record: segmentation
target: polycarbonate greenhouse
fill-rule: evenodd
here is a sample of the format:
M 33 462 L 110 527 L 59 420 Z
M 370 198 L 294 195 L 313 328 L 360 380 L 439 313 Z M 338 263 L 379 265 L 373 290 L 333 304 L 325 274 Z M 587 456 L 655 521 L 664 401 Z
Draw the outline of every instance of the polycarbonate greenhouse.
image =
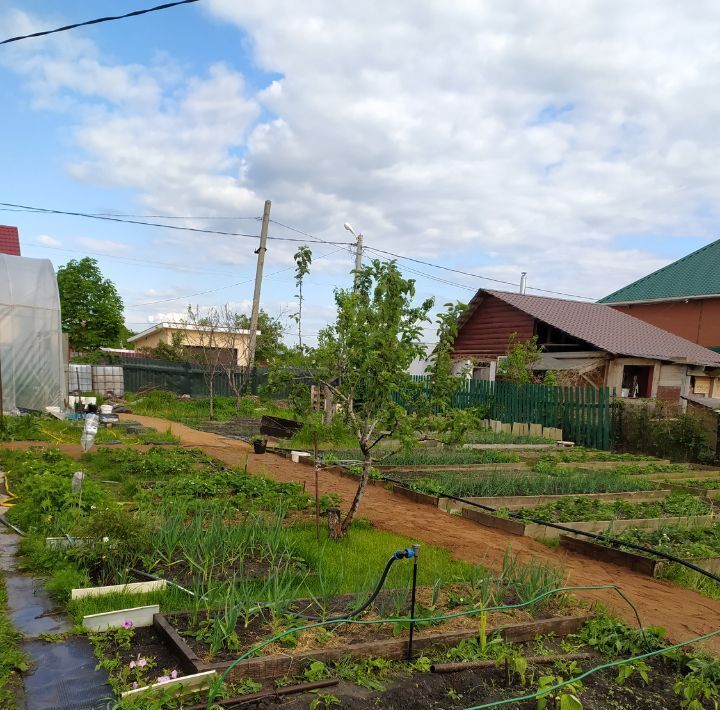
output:
M 43 410 L 47 407 L 62 407 L 64 398 L 64 372 L 59 295 L 55 273 L 51 261 L 44 259 L 35 259 L 0 254 L 0 368 L 2 383 L 2 410 L 7 413 L 20 409 Z

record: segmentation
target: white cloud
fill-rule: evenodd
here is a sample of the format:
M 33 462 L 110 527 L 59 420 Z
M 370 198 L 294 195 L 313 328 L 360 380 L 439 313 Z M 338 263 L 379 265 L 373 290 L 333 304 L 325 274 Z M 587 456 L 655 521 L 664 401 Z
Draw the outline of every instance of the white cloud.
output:
M 514 282 L 527 270 L 531 286 L 599 297 L 664 263 L 653 251 L 653 236 L 712 238 L 718 230 L 720 144 L 715 140 L 720 114 L 720 75 L 717 71 L 717 37 L 720 33 L 720 7 L 707 0 L 686 7 L 671 0 L 592 0 L 582 3 L 544 3 L 522 0 L 510 4 L 422 0 L 412 3 L 276 0 L 264 3 L 208 0 L 209 11 L 249 32 L 259 65 L 283 77 L 254 95 L 239 72 L 224 64 L 212 65 L 203 76 L 184 76 L 176 67 L 165 78 L 159 66 L 116 65 L 106 60 L 92 42 L 67 35 L 11 56 L 12 68 L 24 76 L 38 101 L 74 116 L 77 143 L 85 154 L 66 168 L 72 177 L 91 184 L 134 190 L 146 208 L 179 215 L 259 214 L 264 198 L 272 197 L 274 218 L 327 238 L 349 240 L 341 225 L 348 219 L 365 233 L 367 244 Z M 254 256 L 243 239 L 174 235 L 166 241 L 221 264 L 252 264 Z M 257 223 L 199 221 L 195 225 L 257 234 Z M 273 244 L 275 264 L 288 264 L 296 245 Z M 474 286 L 490 284 L 437 271 L 438 276 Z M 273 224 L 270 234 L 297 236 Z M 27 16 L 15 12 L 14 23 L 33 23 Z
M 61 246 L 62 242 L 55 238 L 45 234 L 43 234 L 38 236 L 36 241 L 40 244 L 51 247 L 57 247 Z
M 130 245 L 110 240 L 98 239 L 87 237 L 76 238 L 76 243 L 90 251 L 113 255 L 123 255 L 130 251 Z

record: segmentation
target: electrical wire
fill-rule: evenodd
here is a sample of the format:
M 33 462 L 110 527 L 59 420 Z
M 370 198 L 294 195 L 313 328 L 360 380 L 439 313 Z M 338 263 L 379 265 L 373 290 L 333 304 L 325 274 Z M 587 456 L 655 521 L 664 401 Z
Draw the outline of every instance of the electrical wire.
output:
M 514 604 L 477 608 L 443 615 L 411 618 L 407 617 L 361 620 L 348 618 L 322 621 L 288 629 L 279 633 L 252 647 L 232 662 L 219 678 L 211 685 L 206 708 L 210 710 L 214 700 L 219 693 L 226 678 L 240 662 L 256 654 L 267 646 L 289 635 L 310 629 L 343 623 L 362 625 L 375 625 L 389 623 L 393 624 L 402 623 L 431 623 L 450 619 L 476 615 L 487 612 L 504 611 L 523 608 L 534 605 L 551 595 L 574 591 L 584 591 L 606 589 L 616 591 L 633 611 L 643 638 L 647 642 L 643 625 L 637 608 L 621 589 L 618 585 L 610 584 L 603 585 L 586 585 L 561 587 L 548 590 L 527 601 Z
M 0 202 L 0 208 L 13 208 L 13 211 L 22 211 L 34 213 L 46 213 L 102 220 L 197 233 L 258 239 L 260 235 L 198 228 L 152 222 L 148 222 L 143 219 L 132 219 L 100 213 L 90 213 L 59 210 L 29 206 L 12 203 Z M 518 288 L 517 283 L 465 271 L 366 245 L 364 249 L 379 254 L 427 266 L 448 272 Z M 340 245 L 351 248 L 355 246 L 355 242 L 324 240 L 309 233 L 286 224 L 270 219 L 270 223 L 302 235 L 305 239 L 268 235 L 268 240 L 336 245 Z M 531 286 L 527 286 L 528 290 L 590 301 L 597 301 L 595 297 L 590 297 Z M 415 273 L 448 285 L 468 290 L 475 291 L 474 287 L 441 279 L 417 270 Z M 176 219 L 224 219 L 222 218 L 186 217 Z M 161 218 L 165 219 L 169 217 L 151 216 L 146 218 Z M 235 219 L 255 219 L 257 218 L 239 218 Z
M 146 306 L 176 301 L 225 290 L 249 283 L 254 282 L 255 276 L 246 280 L 225 286 L 181 296 L 157 300 L 155 301 L 129 305 L 128 308 L 133 309 Z M 296 267 L 292 265 L 263 276 L 269 278 L 291 270 Z M 316 261 L 324 259 L 341 251 L 345 251 L 343 246 L 326 254 L 317 257 Z
M 177 1 L 162 4 L 157 6 L 141 10 L 133 11 L 122 15 L 114 16 L 108 16 L 73 24 L 68 25 L 51 30 L 42 31 L 30 34 L 14 37 L 0 41 L 0 45 L 11 43 L 31 38 L 35 38 L 52 34 L 62 32 L 81 27 L 99 24 L 117 20 L 125 19 L 172 8 L 178 6 L 198 2 L 198 0 L 175 0 Z
M 42 208 L 11 203 L 0 202 L 0 207 L 12 207 L 24 212 L 72 216 L 120 223 L 162 228 L 179 231 L 207 234 L 258 239 L 260 235 L 190 227 L 114 217 L 110 216 L 102 216 L 98 214 Z M 323 240 L 319 239 L 310 240 L 297 238 L 273 236 L 268 235 L 267 240 L 292 242 L 313 243 L 336 245 L 351 246 L 352 242 Z

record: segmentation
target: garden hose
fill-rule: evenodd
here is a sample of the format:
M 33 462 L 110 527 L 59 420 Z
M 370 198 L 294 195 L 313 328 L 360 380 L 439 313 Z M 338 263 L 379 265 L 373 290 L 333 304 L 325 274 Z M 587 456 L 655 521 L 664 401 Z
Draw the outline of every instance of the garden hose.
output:
M 209 692 L 206 708 L 210 710 L 214 700 L 220 692 L 223 684 L 230 673 L 239 663 L 260 651 L 267 646 L 285 637 L 302 631 L 326 626 L 338 622 L 362 625 L 374 625 L 386 623 L 429 623 L 467 616 L 473 616 L 484 612 L 505 611 L 522 608 L 535 604 L 549 596 L 560 593 L 575 591 L 609 589 L 616 591 L 631 608 L 637 620 L 643 638 L 647 644 L 644 627 L 636 607 L 617 585 L 608 584 L 606 585 L 589 585 L 562 587 L 549 590 L 527 601 L 513 604 L 472 609 L 443 615 L 411 619 L 406 617 L 398 618 L 388 618 L 373 620 L 361 620 L 349 618 L 332 621 L 328 620 L 315 622 L 307 625 L 286 630 L 277 634 L 249 649 L 230 664 L 218 679 L 212 685 Z
M 488 708 L 535 699 L 541 696 L 546 696 L 561 688 L 583 680 L 590 675 L 602 670 L 618 667 L 648 658 L 664 654 L 691 644 L 700 642 L 720 634 L 720 629 L 714 631 L 677 644 L 625 659 L 621 659 L 600 665 L 590 669 L 573 678 L 556 683 L 556 684 L 530 694 L 469 707 L 464 710 L 481 710 Z
M 377 597 L 383 587 L 391 567 L 395 561 L 406 558 L 409 559 L 417 556 L 414 548 L 407 548 L 395 551 L 391 557 L 390 557 L 376 586 L 370 597 L 358 608 L 346 615 L 326 619 L 320 616 L 303 614 L 301 613 L 294 614 L 294 618 L 302 618 L 314 621 L 336 622 L 341 621 L 345 621 L 358 615 L 367 609 Z
M 681 565 L 701 574 L 720 584 L 720 576 L 698 566 L 686 560 L 650 547 L 624 541 L 604 535 L 580 530 L 556 523 L 537 518 L 524 516 L 511 512 L 507 512 L 508 517 L 541 525 L 608 543 L 614 547 L 622 546 L 656 556 Z M 441 492 L 439 496 L 460 502 L 466 505 L 497 514 L 498 509 L 447 493 Z M 404 482 L 388 477 L 383 477 L 382 480 L 402 486 Z

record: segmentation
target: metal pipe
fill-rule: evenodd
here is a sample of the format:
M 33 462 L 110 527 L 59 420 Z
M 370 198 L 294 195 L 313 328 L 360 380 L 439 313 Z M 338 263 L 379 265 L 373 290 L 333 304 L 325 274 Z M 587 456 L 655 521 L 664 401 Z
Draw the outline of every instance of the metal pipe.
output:
M 519 289 L 519 293 L 524 295 L 526 292 L 527 276 L 527 272 L 521 272 L 521 277 Z
M 411 599 L 410 622 L 407 660 L 410 661 L 413 656 L 413 642 L 415 623 L 416 596 L 417 580 L 417 569 L 418 557 L 420 548 L 419 544 L 413 544 L 413 564 L 412 587 Z
M 326 680 L 283 687 L 271 690 L 263 691 L 257 693 L 220 700 L 215 700 L 213 704 L 224 707 L 235 707 L 266 698 L 274 698 L 274 697 L 301 693 L 335 686 L 339 683 L 339 679 L 326 679 Z M 206 710 L 207 704 L 200 704 L 189 706 L 186 710 Z

